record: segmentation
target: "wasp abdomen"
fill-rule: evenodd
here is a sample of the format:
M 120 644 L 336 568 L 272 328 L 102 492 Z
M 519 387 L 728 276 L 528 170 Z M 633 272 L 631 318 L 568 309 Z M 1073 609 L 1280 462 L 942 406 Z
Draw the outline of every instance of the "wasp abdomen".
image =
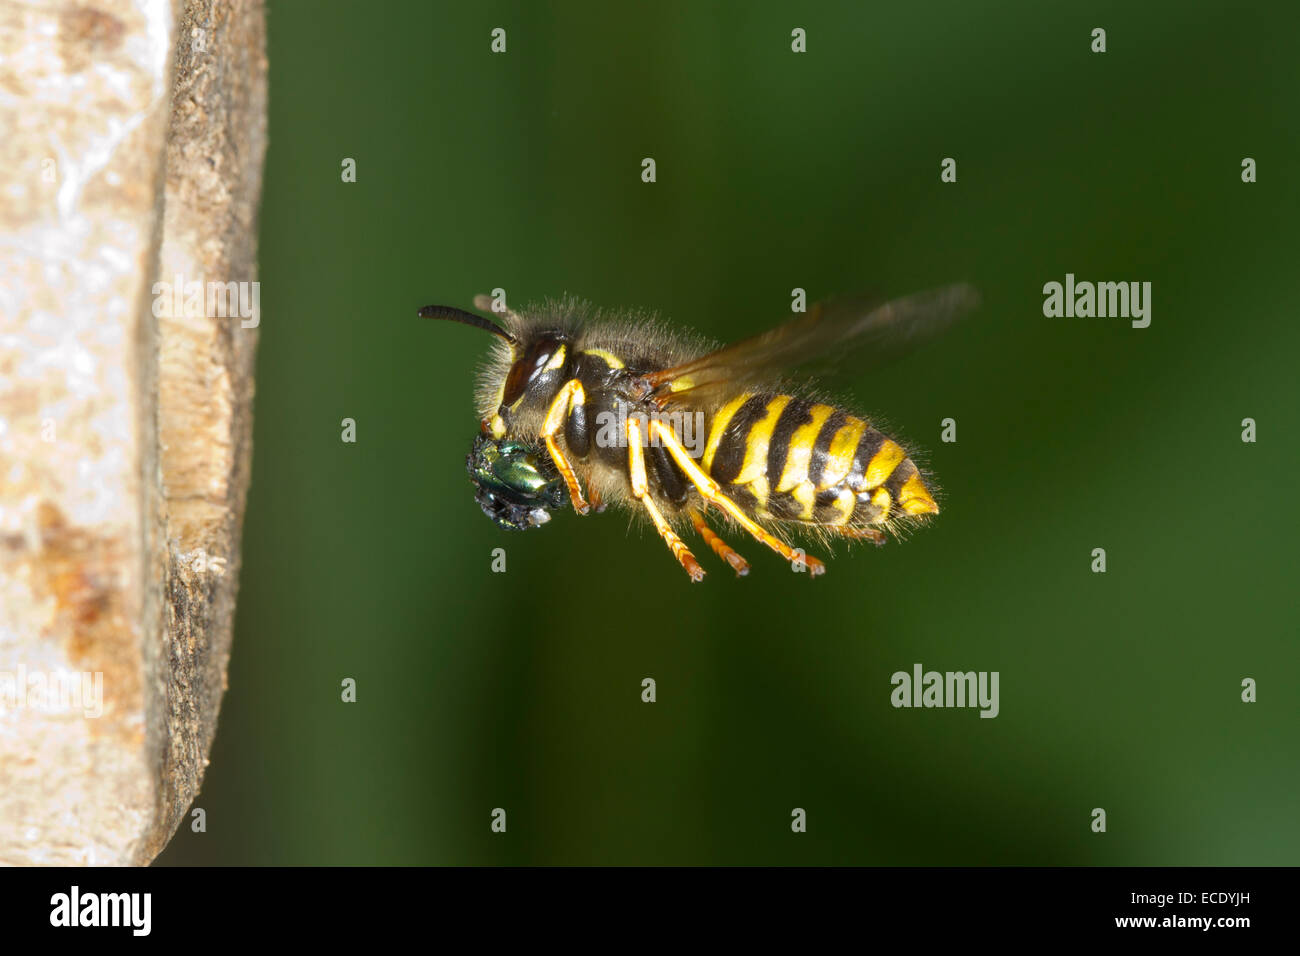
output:
M 745 393 L 728 402 L 713 418 L 701 466 L 740 504 L 759 516 L 836 527 L 884 524 L 892 513 L 915 515 L 935 513 L 938 509 L 918 470 L 899 445 L 863 420 L 832 406 L 788 395 Z

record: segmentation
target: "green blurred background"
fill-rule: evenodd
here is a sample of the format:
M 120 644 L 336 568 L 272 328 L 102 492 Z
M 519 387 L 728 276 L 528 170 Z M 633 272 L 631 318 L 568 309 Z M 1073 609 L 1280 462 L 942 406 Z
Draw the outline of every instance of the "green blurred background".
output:
M 254 462 L 229 689 L 202 794 L 208 832 L 181 829 L 160 863 L 283 864 L 1296 864 L 1300 859 L 1295 557 L 1297 175 L 1295 5 L 973 4 L 583 3 L 275 2 L 270 2 L 271 132 L 261 229 L 262 312 Z M 647 307 L 720 340 L 765 328 L 789 312 L 790 293 L 908 292 L 960 280 L 981 288 L 983 309 L 927 350 L 850 383 L 858 405 L 925 450 L 946 494 L 944 514 L 904 544 L 839 554 L 816 584 L 750 542 L 751 576 L 740 581 L 706 552 L 707 580 L 692 587 L 654 534 L 617 513 L 581 519 L 570 513 L 529 535 L 500 532 L 477 509 L 462 465 L 473 433 L 472 373 L 489 345 L 482 332 L 414 317 L 427 302 L 469 305 L 474 294 L 503 286 L 512 305 L 569 291 L 607 307 Z M 919 662 L 928 669 L 1000 671 L 1002 712 L 892 709 L 890 675 Z M 1122 319 L 1044 318 L 1042 286 L 1070 272 L 1081 279 L 1152 281 L 1152 326 L 1138 331 Z M 1240 702 L 1243 677 L 1259 681 L 1259 703 Z M 1244 156 L 1259 161 L 1258 184 L 1240 182 Z M 1108 53 L 1089 52 L 1094 26 L 1108 30 Z M 1107 549 L 1108 573 L 1090 573 L 1092 548 Z M 940 183 L 940 161 L 957 159 L 958 183 Z M 508 573 L 490 573 L 493 548 L 507 548 Z M 791 833 L 792 808 L 808 810 L 808 833 Z M 1107 809 L 1108 833 L 1090 832 L 1092 808 Z M 807 30 L 808 53 L 791 53 L 791 28 Z M 1258 420 L 1258 443 L 1240 441 L 1242 418 Z M 507 54 L 488 52 L 496 26 L 507 29 Z M 642 678 L 658 681 L 658 703 L 641 703 Z M 340 442 L 342 418 L 357 420 L 357 444 Z M 507 809 L 507 834 L 489 831 L 494 807 Z M 657 159 L 658 183 L 640 181 L 644 156 Z M 339 702 L 345 677 L 358 681 L 358 703 Z M 945 417 L 957 420 L 958 443 L 939 441 Z M 341 182 L 343 158 L 357 159 L 358 182 Z

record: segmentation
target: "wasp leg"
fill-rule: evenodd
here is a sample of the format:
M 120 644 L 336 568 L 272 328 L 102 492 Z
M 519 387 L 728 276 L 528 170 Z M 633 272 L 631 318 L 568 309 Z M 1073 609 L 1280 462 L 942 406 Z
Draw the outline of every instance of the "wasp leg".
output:
M 870 540 L 878 547 L 885 546 L 887 539 L 886 534 L 878 529 L 868 528 L 853 528 L 845 526 L 829 529 L 844 537 L 855 540 Z
M 705 573 L 687 546 L 672 529 L 662 515 L 649 494 L 639 419 L 629 416 L 626 424 L 629 458 L 629 471 L 633 495 L 643 504 L 656 528 L 674 555 L 695 583 L 702 580 Z
M 730 498 L 723 494 L 718 484 L 700 468 L 677 439 L 672 429 L 658 419 L 652 419 L 649 426 L 651 437 L 656 437 L 668 451 L 707 502 L 715 505 L 734 519 L 744 530 L 791 562 L 802 562 L 811 576 L 815 577 L 825 572 L 825 564 L 819 560 L 796 551 L 761 527 L 742 511 Z
M 719 557 L 728 563 L 736 572 L 737 576 L 743 576 L 749 573 L 750 567 L 746 560 L 741 556 L 716 534 L 706 523 L 703 515 L 692 507 L 688 513 L 694 527 Z
M 550 406 L 543 423 L 541 433 L 553 462 L 565 481 L 575 511 L 582 516 L 590 512 L 590 507 L 584 498 L 574 470 L 559 448 L 554 436 L 560 431 L 572 405 L 584 405 L 586 396 L 579 380 L 573 379 L 566 383 Z

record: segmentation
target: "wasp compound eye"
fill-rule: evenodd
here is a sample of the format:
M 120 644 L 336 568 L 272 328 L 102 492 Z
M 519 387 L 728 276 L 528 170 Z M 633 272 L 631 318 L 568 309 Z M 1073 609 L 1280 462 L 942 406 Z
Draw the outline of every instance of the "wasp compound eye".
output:
M 540 446 L 478 434 L 475 438 L 466 462 L 467 470 L 476 489 L 475 498 L 486 515 L 502 528 L 513 530 L 525 530 L 539 526 L 549 521 L 553 510 L 562 507 L 565 500 L 564 484 L 557 470 L 544 449 Z

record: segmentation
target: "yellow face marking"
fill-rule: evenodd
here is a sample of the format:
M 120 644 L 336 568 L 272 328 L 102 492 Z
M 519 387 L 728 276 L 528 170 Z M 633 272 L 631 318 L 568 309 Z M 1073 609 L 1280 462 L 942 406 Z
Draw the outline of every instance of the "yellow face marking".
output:
M 855 450 L 867 426 L 865 421 L 851 417 L 848 422 L 837 431 L 830 444 L 820 486 L 823 489 L 837 485 L 848 475 L 852 467 Z
M 567 346 L 561 344 L 543 368 L 533 373 L 533 377 L 546 372 L 560 369 L 564 364 Z M 513 411 L 517 410 L 528 396 L 528 391 L 527 387 L 509 408 Z M 502 388 L 502 399 L 504 396 L 504 382 Z
M 543 372 L 557 370 L 563 366 L 565 359 L 567 348 L 565 345 L 560 345 L 553 355 L 549 362 L 542 369 Z
M 504 437 L 506 433 L 506 426 L 502 417 L 500 414 L 494 414 L 489 421 L 489 428 L 493 438 L 500 439 Z
M 770 400 L 766 407 L 766 415 L 751 428 L 745 440 L 746 449 L 744 461 L 738 474 L 732 483 L 739 485 L 746 485 L 766 475 L 768 452 L 771 437 L 780 415 L 791 400 L 791 396 L 781 395 Z
M 785 465 L 776 487 L 777 492 L 788 491 L 807 480 L 810 462 L 818 434 L 835 409 L 829 405 L 815 404 L 810 409 L 812 420 L 807 424 L 796 429 L 790 437 Z M 805 518 L 811 516 L 810 508 Z
M 604 349 L 598 348 L 589 348 L 584 350 L 579 354 L 593 355 L 603 360 L 610 368 L 617 369 L 621 369 L 625 368 L 625 363 L 612 353 Z
M 900 489 L 900 506 L 905 513 L 911 515 L 931 514 L 938 513 L 938 507 L 924 483 L 919 474 L 908 479 Z
M 707 471 L 711 470 L 713 459 L 717 449 L 729 423 L 741 406 L 753 396 L 747 393 L 739 396 L 728 403 L 714 416 L 711 426 L 710 432 L 702 462 L 702 467 Z
M 888 490 L 882 487 L 874 492 L 871 497 L 871 504 L 880 510 L 880 514 L 873 520 L 877 521 L 882 521 L 888 516 L 891 506 L 892 499 Z
M 883 443 L 865 470 L 861 485 L 862 489 L 872 489 L 881 485 L 885 482 L 905 456 L 904 449 L 891 439 L 885 439 Z

